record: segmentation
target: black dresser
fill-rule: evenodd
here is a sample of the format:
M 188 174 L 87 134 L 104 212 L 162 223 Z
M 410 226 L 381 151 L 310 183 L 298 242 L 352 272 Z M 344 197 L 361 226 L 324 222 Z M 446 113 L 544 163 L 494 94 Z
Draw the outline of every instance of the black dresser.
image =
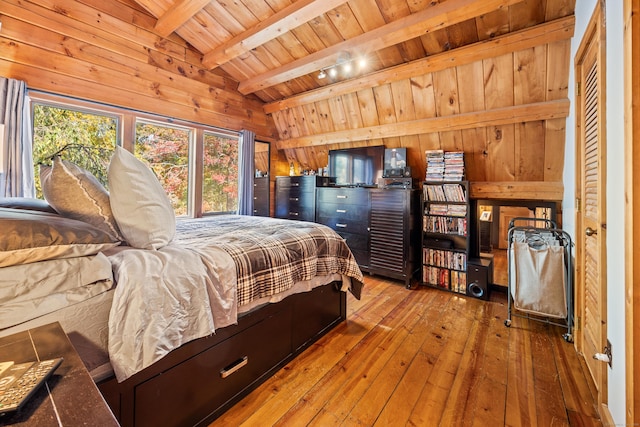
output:
M 316 187 L 329 185 L 330 177 L 311 175 L 303 175 L 301 176 L 277 176 L 275 186 L 276 195 L 275 200 L 276 205 L 275 210 L 275 217 L 279 218 L 315 222 Z
M 401 280 L 409 287 L 411 279 L 419 269 L 420 229 L 419 200 L 419 191 L 410 189 L 396 189 L 324 187 L 317 189 L 316 222 L 329 226 L 340 234 L 346 241 L 363 271 Z
M 253 216 L 270 216 L 270 182 L 268 176 L 264 176 L 262 177 L 254 177 L 254 186 L 253 209 Z
M 344 238 L 363 271 L 369 267 L 369 230 L 370 196 L 369 188 L 358 188 L 326 187 L 317 190 L 316 222 L 329 226 L 336 231 Z

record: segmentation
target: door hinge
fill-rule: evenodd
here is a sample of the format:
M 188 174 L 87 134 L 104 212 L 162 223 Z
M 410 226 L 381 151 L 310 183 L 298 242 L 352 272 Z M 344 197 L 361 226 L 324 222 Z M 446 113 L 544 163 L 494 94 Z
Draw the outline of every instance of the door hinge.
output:
M 581 210 L 581 201 L 580 197 L 576 197 L 575 202 L 575 207 L 577 212 L 580 212 Z
M 577 96 L 581 96 L 581 82 L 576 82 L 576 94 Z

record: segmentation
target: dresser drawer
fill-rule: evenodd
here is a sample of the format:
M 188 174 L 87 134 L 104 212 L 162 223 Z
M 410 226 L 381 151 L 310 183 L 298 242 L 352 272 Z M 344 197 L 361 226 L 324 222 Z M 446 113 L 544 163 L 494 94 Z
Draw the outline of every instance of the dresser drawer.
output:
M 358 205 L 341 204 L 331 203 L 325 203 L 321 204 L 318 204 L 316 214 L 319 223 L 323 219 L 333 219 L 340 222 L 347 222 L 358 221 L 367 224 L 369 220 L 369 210 L 366 206 Z
M 317 200 L 318 204 L 331 203 L 367 206 L 369 206 L 369 192 L 367 189 L 357 188 L 320 188 L 318 192 Z
M 215 408 L 223 404 L 289 355 L 292 350 L 292 335 L 283 333 L 273 334 L 274 330 L 285 331 L 291 329 L 292 309 L 282 310 L 250 327 L 242 333 L 231 337 L 157 376 L 139 385 L 135 390 L 136 407 L 135 426 L 186 425 L 194 425 L 210 414 L 210 408 Z M 191 413 L 189 418 L 185 418 L 184 407 L 201 408 Z M 181 381 L 185 377 L 197 379 L 189 382 Z
M 368 221 L 366 217 L 358 219 L 348 219 L 343 217 L 335 216 L 326 217 L 320 216 L 316 216 L 316 222 L 326 225 L 339 232 L 346 232 L 363 235 L 366 235 L 368 240 Z

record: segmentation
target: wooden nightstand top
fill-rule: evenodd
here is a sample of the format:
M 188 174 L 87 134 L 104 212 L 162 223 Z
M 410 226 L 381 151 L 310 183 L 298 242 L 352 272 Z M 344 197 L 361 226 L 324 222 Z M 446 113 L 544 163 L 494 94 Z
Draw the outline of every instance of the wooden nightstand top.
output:
M 12 361 L 19 363 L 63 357 L 64 360 L 44 386 L 40 388 L 21 410 L 0 417 L 0 425 L 36 426 L 40 427 L 57 426 L 73 426 L 84 425 L 115 426 L 119 425 L 59 323 L 52 323 L 0 338 L 0 361 Z

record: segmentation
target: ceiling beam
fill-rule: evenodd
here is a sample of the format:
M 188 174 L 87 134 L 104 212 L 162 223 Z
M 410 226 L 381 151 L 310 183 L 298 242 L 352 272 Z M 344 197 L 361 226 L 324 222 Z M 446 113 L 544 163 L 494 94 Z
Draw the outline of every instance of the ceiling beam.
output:
M 382 85 L 445 69 L 499 56 L 533 47 L 563 40 L 568 40 L 573 36 L 575 23 L 575 16 L 570 16 L 536 26 L 441 53 L 383 70 L 358 78 L 330 85 L 264 105 L 264 113 L 272 113 L 290 108 L 296 107 Z
M 480 111 L 387 124 L 362 128 L 344 130 L 322 134 L 318 134 L 278 141 L 276 148 L 280 150 L 340 143 L 347 143 L 438 132 L 471 129 L 561 118 L 566 118 L 569 113 L 569 99 L 562 99 Z
M 209 4 L 211 0 L 181 0 L 172 6 L 162 15 L 158 17 L 158 20 L 155 26 L 155 30 L 160 36 L 165 37 L 169 36 L 173 32 L 185 23 L 208 4 Z
M 353 58 L 416 38 L 426 33 L 441 29 L 476 17 L 496 10 L 503 9 L 522 0 L 449 0 L 445 2 L 436 4 L 421 11 L 392 22 L 383 26 L 299 59 L 295 60 L 290 63 L 251 78 L 240 83 L 238 89 L 244 95 L 268 88 L 287 81 L 319 70 L 334 65 L 340 56 L 349 53 Z
M 266 43 L 311 20 L 347 2 L 349 0 L 299 0 L 254 26 L 205 54 L 202 61 L 203 65 L 208 68 L 215 68 L 261 45 Z

